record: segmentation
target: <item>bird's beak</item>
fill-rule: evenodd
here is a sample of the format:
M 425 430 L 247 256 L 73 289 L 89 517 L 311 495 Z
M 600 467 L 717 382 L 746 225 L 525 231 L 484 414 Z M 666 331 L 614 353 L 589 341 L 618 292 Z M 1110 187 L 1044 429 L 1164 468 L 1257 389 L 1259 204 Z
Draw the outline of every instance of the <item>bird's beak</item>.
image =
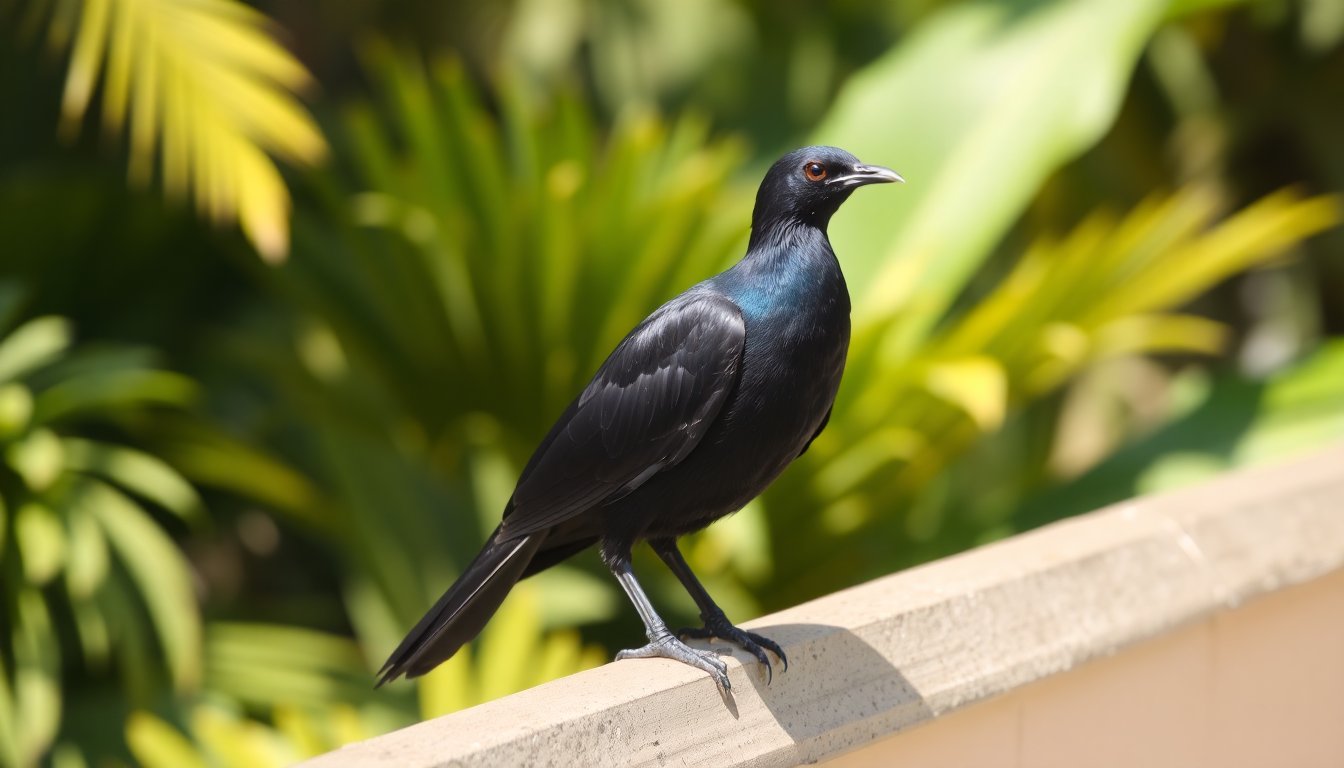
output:
M 897 173 L 891 169 L 879 166 L 863 165 L 855 165 L 850 173 L 831 178 L 829 183 L 849 188 L 878 183 L 904 182 L 903 178 Z

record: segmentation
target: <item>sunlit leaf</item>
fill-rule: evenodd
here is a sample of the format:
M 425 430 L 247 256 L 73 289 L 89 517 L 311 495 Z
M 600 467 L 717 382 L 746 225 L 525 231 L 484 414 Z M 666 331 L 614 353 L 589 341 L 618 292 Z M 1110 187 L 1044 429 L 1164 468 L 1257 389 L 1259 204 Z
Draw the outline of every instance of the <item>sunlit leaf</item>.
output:
M 57 515 L 49 507 L 31 501 L 15 511 L 14 532 L 15 542 L 22 560 L 24 575 L 28 582 L 37 585 L 44 585 L 60 572 L 66 561 L 68 546 L 66 534 Z
M 230 437 L 216 430 L 202 429 L 190 429 L 170 435 L 162 452 L 172 460 L 173 468 L 194 483 L 235 492 L 291 514 L 297 514 L 306 522 L 319 527 L 326 523 L 321 516 L 313 517 L 317 491 L 305 476 L 267 452 Z
M 901 317 L 900 348 L 906 350 L 931 328 L 987 253 L 1019 215 L 1046 177 L 1064 162 L 1098 141 L 1113 121 L 1130 74 L 1150 34 L 1161 21 L 1166 1 L 1059 0 L 1019 5 L 979 3 L 949 5 L 918 28 L 911 37 L 848 82 L 825 121 L 813 134 L 818 140 L 843 146 L 867 161 L 893 166 L 909 183 L 888 193 L 856 196 L 837 219 L 832 236 L 852 285 L 859 286 L 855 310 L 862 321 Z
M 1169 314 L 1165 315 L 1131 315 L 1102 326 L 1096 331 L 1096 348 L 1099 355 L 1117 355 L 1147 352 L 1185 352 L 1211 354 L 1221 351 L 1227 338 L 1227 330 L 1222 324 L 1197 316 Z
M 322 738 L 313 716 L 299 708 L 281 704 L 275 708 L 273 719 L 277 730 L 289 744 L 293 746 L 299 757 L 304 758 L 317 755 L 326 750 L 327 744 Z
M 21 477 L 27 487 L 34 492 L 42 492 L 49 488 L 65 469 L 65 459 L 64 450 L 60 440 L 55 433 L 47 429 L 36 429 L 22 439 L 12 443 L 5 448 L 4 455 L 5 461 L 12 470 Z
M 14 380 L 58 358 L 70 345 L 72 333 L 69 322 L 63 318 L 47 316 L 31 320 L 11 332 L 0 341 L 0 383 Z
M 89 768 L 89 764 L 82 750 L 74 744 L 67 742 L 61 742 L 56 745 L 51 755 L 51 768 Z
M 76 27 L 62 106 L 62 133 L 72 137 L 78 130 L 101 78 L 103 85 L 103 123 L 110 134 L 129 134 L 130 176 L 137 184 L 149 181 L 157 156 L 166 191 L 173 196 L 191 195 L 202 213 L 217 221 L 239 220 L 250 241 L 267 260 L 283 260 L 288 250 L 290 197 L 270 154 L 298 164 L 314 164 L 325 155 L 326 145 L 314 122 L 291 93 L 310 84 L 307 72 L 269 33 L 265 16 L 234 0 L 89 0 L 81 3 L 55 2 L 53 28 Z
M 471 646 L 461 648 L 459 652 L 421 678 L 417 688 L 420 712 L 426 718 L 436 717 L 463 709 L 483 699 L 477 690 L 475 677 L 472 673 L 473 667 L 473 655 Z
M 142 369 L 138 370 L 117 370 L 83 375 L 66 379 L 38 393 L 35 400 L 35 420 L 49 422 L 85 415 L 107 409 L 130 406 L 159 405 L 185 406 L 191 404 L 199 393 L 194 382 L 186 377 L 172 372 Z
M 1033 527 L 1064 516 L 1104 506 L 1144 492 L 1167 490 L 1202 480 L 1214 473 L 1301 452 L 1344 439 L 1344 400 L 1339 395 L 1339 382 L 1344 379 L 1344 342 L 1334 340 L 1303 361 L 1262 382 L 1231 373 L 1218 376 L 1193 407 L 1172 422 L 1120 450 L 1095 467 L 1064 485 L 1036 495 L 1013 516 L 1018 529 Z
M 112 633 L 108 618 L 101 611 L 97 601 L 81 599 L 72 586 L 72 601 L 71 610 L 85 662 L 91 668 L 102 668 L 112 654 Z
M 590 623 L 609 619 L 620 607 L 607 581 L 582 570 L 561 565 L 547 570 L 530 579 L 531 583 L 538 592 L 538 607 L 543 628 L 559 627 Z
M 244 702 L 264 706 L 275 701 L 320 708 L 333 701 L 354 701 L 368 696 L 370 691 L 367 667 L 354 642 L 347 638 L 303 628 L 278 625 L 218 623 L 208 626 L 206 637 L 206 671 L 210 688 Z
M 477 647 L 479 655 L 479 692 L 483 700 L 490 700 L 522 689 L 528 684 L 531 672 L 517 660 L 534 658 L 541 640 L 541 634 L 536 603 L 537 595 L 528 583 L 521 583 L 512 590 L 509 596 L 482 633 Z
M 21 589 L 16 596 L 18 621 L 12 640 L 14 667 L 13 689 L 18 758 L 18 765 L 35 765 L 53 742 L 60 722 L 62 697 L 59 681 L 59 648 L 52 630 L 50 614 L 39 592 L 29 589 Z
M 986 431 L 997 428 L 1002 422 L 1007 409 L 1008 385 L 1006 373 L 1001 365 L 993 358 L 980 356 L 967 358 L 936 361 L 929 366 L 925 375 L 925 385 L 929 391 L 941 398 L 957 405 L 973 418 L 979 428 Z
M 67 524 L 69 532 L 69 556 L 66 571 L 66 579 L 71 596 L 77 601 L 90 597 L 108 575 L 110 559 L 106 540 L 96 522 L 84 509 L 76 509 L 67 514 Z
M 138 711 L 132 714 L 126 724 L 126 743 L 137 761 L 146 768 L 207 768 L 207 764 L 189 740 L 169 724 L 148 712 Z
M 23 432 L 29 425 L 33 410 L 33 399 L 30 391 L 23 384 L 11 383 L 0 385 L 0 441 L 5 441 Z
M 214 707 L 202 706 L 193 711 L 191 719 L 191 731 L 209 751 L 224 765 L 244 768 L 249 766 L 283 768 L 293 763 L 297 756 L 269 729 L 257 722 L 229 716 Z
M 65 464 L 68 469 L 102 477 L 143 498 L 153 502 L 184 519 L 199 521 L 203 514 L 203 505 L 195 489 L 170 466 L 155 456 L 130 448 L 76 438 L 67 438 L 62 441 L 65 449 Z
M 198 610 L 192 590 L 192 576 L 181 552 L 144 511 L 120 493 L 99 482 L 90 480 L 81 484 L 79 503 L 98 520 L 119 560 L 136 585 L 157 631 L 166 664 L 178 689 L 191 689 L 200 679 L 201 628 Z

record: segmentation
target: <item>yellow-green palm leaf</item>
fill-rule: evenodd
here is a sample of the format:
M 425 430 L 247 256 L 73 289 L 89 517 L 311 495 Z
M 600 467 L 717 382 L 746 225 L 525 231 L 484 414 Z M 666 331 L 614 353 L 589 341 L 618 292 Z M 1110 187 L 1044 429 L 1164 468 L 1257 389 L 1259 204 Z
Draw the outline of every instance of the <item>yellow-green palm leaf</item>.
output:
M 272 157 L 302 164 L 315 163 L 326 153 L 325 143 L 313 120 L 292 94 L 311 80 L 303 66 L 270 36 L 266 17 L 233 0 L 86 0 L 54 3 L 53 40 L 61 39 L 65 30 L 75 30 L 63 102 L 62 132 L 70 136 L 79 130 L 97 84 L 102 81 L 103 124 L 116 136 L 126 129 L 129 136 L 130 178 L 142 184 L 152 178 L 156 154 L 166 194 L 176 197 L 192 196 L 201 212 L 217 222 L 238 220 L 250 241 L 266 259 L 280 260 L 288 251 L 290 195 Z

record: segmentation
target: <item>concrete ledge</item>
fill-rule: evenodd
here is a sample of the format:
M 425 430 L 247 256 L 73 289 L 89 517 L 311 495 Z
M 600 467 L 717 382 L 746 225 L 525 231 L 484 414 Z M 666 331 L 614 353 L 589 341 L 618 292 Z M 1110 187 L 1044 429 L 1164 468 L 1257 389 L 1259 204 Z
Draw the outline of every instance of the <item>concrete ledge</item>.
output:
M 783 766 L 825 760 L 948 713 L 1241 604 L 1249 599 L 1344 569 L 1344 444 L 1289 463 L 1233 474 L 1198 487 L 1128 502 L 844 591 L 748 623 L 783 644 L 793 664 L 768 687 L 754 664 L 729 663 L 734 696 L 723 700 L 705 675 L 673 662 L 637 660 L 615 663 L 332 752 L 303 764 L 311 768 L 356 766 L 585 765 Z

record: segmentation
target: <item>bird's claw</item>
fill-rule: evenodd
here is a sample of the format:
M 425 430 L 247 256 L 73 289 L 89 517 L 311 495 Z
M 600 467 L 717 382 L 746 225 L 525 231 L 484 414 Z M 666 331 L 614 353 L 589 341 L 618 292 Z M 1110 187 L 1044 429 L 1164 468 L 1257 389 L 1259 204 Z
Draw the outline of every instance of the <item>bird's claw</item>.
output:
M 719 688 L 726 693 L 732 688 L 727 673 L 727 666 L 715 653 L 692 649 L 671 633 L 666 633 L 652 639 L 648 644 L 640 648 L 621 650 L 616 655 L 616 660 L 639 658 L 664 658 L 679 661 L 707 672 L 715 681 Z
M 788 661 L 783 649 L 774 641 L 761 635 L 738 628 L 727 621 L 726 617 L 711 617 L 703 628 L 685 628 L 677 631 L 677 636 L 684 638 L 703 639 L 716 638 L 735 644 L 754 656 L 767 670 L 767 685 L 772 681 L 773 671 L 766 649 L 778 657 L 783 664 L 783 671 L 787 671 Z

